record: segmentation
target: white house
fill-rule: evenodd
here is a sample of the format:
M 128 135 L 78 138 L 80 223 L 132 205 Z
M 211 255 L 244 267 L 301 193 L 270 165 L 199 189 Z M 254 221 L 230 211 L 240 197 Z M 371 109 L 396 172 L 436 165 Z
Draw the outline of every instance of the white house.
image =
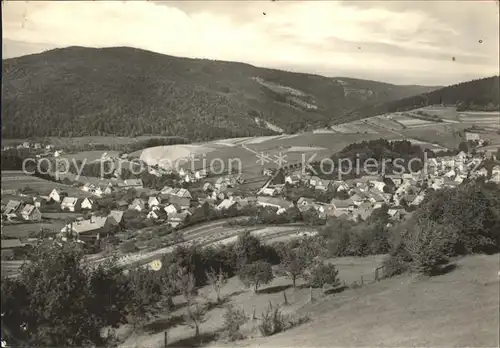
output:
M 204 184 L 203 187 L 203 191 L 213 190 L 213 185 L 212 187 L 211 183 L 208 183 L 208 182 Z
M 159 197 L 151 196 L 148 200 L 148 204 L 149 208 L 160 205 L 161 203 L 161 199 Z
M 61 192 L 57 189 L 53 189 L 49 195 L 49 200 L 52 200 L 56 202 L 60 202 L 61 200 Z
M 276 194 L 276 190 L 275 188 L 263 187 L 258 193 L 258 195 L 272 196 Z
M 79 200 L 75 197 L 64 197 L 61 203 L 61 210 L 65 211 L 63 210 L 74 212 L 76 208 L 77 200 Z
M 164 209 L 164 210 L 167 214 L 169 216 L 175 215 L 177 212 L 177 207 L 176 209 L 175 205 L 171 204 L 167 206 Z
M 145 202 L 141 199 L 136 199 L 129 205 L 128 209 L 133 210 L 139 211 L 143 211 L 145 208 Z
M 234 200 L 230 199 L 225 199 L 218 205 L 216 209 L 219 210 L 229 209 L 231 207 L 237 203 Z
M 378 191 L 383 192 L 383 190 L 386 185 L 383 181 L 370 181 L 371 186 L 378 190 Z
M 92 210 L 94 203 L 94 202 L 90 197 L 89 199 L 88 197 L 84 199 L 81 204 L 81 209 L 84 210 Z
M 267 207 L 271 207 L 276 208 L 278 209 L 277 214 L 280 214 L 284 212 L 289 208 L 293 207 L 293 203 L 285 200 L 281 198 L 267 197 L 265 197 L 261 196 L 257 198 L 257 202 L 256 202 L 258 206 Z
M 62 154 L 62 150 L 56 150 L 54 153 L 54 157 L 60 157 Z

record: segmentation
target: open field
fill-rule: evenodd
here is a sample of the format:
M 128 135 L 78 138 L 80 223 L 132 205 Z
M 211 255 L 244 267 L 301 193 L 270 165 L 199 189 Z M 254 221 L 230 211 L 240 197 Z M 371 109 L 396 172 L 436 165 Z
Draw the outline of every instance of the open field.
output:
M 340 347 L 381 346 L 402 347 L 419 346 L 450 347 L 454 346 L 485 347 L 498 346 L 499 306 L 498 255 L 487 256 L 479 255 L 465 258 L 456 263 L 457 268 L 449 273 L 428 279 L 416 279 L 410 276 L 401 276 L 337 294 L 330 295 L 314 303 L 306 305 L 299 309 L 298 313 L 308 313 L 313 321 L 275 336 L 240 341 L 230 346 L 271 348 L 280 347 Z M 340 269 L 339 276 L 345 275 L 340 265 L 343 260 L 337 260 Z M 225 344 L 214 344 L 210 347 L 229 347 Z
M 57 148 L 69 146 L 82 146 L 91 144 L 92 145 L 125 145 L 144 140 L 155 138 L 172 138 L 168 136 L 153 135 L 149 136 L 139 136 L 134 138 L 130 137 L 108 136 L 96 136 L 74 137 L 51 137 L 28 139 L 16 139 L 14 138 L 2 139 L 2 144 L 5 145 L 17 144 L 26 141 L 41 142 L 54 145 Z
M 107 153 L 108 156 L 113 157 L 118 157 L 120 152 L 116 151 L 108 151 L 96 150 L 94 151 L 85 151 L 74 153 L 67 154 L 63 154 L 60 158 L 65 158 L 69 161 L 86 161 L 86 163 L 88 163 L 100 160 L 103 154 Z
M 2 226 L 2 234 L 4 238 L 17 238 L 22 239 L 37 235 L 41 229 L 53 231 L 58 232 L 63 228 L 65 224 L 64 220 L 43 220 L 37 223 L 33 223 L 11 224 Z
M 66 192 L 70 195 L 81 195 L 85 196 L 85 193 L 77 188 L 67 185 L 57 183 L 26 174 L 21 171 L 1 171 L 1 186 L 2 190 L 17 190 L 28 186 L 43 195 L 47 195 L 55 188 L 59 189 Z

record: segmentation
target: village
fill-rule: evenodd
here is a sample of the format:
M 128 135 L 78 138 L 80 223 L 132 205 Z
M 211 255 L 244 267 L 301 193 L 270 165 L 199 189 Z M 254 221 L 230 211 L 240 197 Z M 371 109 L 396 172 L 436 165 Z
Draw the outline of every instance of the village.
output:
M 463 151 L 454 156 L 445 156 L 427 159 L 423 170 L 411 173 L 380 175 L 367 175 L 347 180 L 328 180 L 306 173 L 299 165 L 276 169 L 264 169 L 261 174 L 266 178 L 265 184 L 252 192 L 237 190 L 245 181 L 242 175 L 236 174 L 213 176 L 205 170 L 194 171 L 182 169 L 176 172 L 159 168 L 148 167 L 148 173 L 158 177 L 174 174 L 178 178 L 173 186 L 166 186 L 159 190 L 144 187 L 142 179 L 131 179 L 121 180 L 118 172 L 109 180 L 92 178 L 91 182 L 74 181 L 73 185 L 81 194 L 69 194 L 58 188 L 53 189 L 45 195 L 26 192 L 10 193 L 8 202 L 2 194 L 2 226 L 40 225 L 40 233 L 20 238 L 2 235 L 2 258 L 12 259 L 15 250 L 34 243 L 41 238 L 54 238 L 61 241 L 74 238 L 83 243 L 92 243 L 121 231 L 135 228 L 123 223 L 124 215 L 139 219 L 146 225 L 165 225 L 174 230 L 183 230 L 186 221 L 199 209 L 207 208 L 226 216 L 225 212 L 232 211 L 231 217 L 241 215 L 243 210 L 249 207 L 270 209 L 277 216 L 282 215 L 293 208 L 301 214 L 315 214 L 320 222 L 332 218 L 341 218 L 356 221 L 366 220 L 374 210 L 387 206 L 391 221 L 401 221 L 420 205 L 429 191 L 456 187 L 466 180 L 482 177 L 488 181 L 500 183 L 500 166 L 496 165 L 489 170 L 482 164 L 487 158 L 484 153 L 467 153 Z M 58 231 L 44 231 L 43 220 L 58 213 L 64 218 L 64 226 Z M 48 144 L 45 149 L 52 151 L 51 156 L 57 157 L 61 153 Z M 22 147 L 40 149 L 43 145 L 25 143 Z M 100 160 L 114 160 L 108 154 L 104 153 Z M 108 208 L 102 208 L 105 201 Z M 309 192 L 300 197 L 301 192 Z

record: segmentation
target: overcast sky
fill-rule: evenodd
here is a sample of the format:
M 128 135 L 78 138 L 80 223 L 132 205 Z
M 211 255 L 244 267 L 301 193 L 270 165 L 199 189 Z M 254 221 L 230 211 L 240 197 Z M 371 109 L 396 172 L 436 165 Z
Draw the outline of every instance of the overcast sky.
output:
M 475 78 L 499 74 L 499 6 L 493 1 L 345 1 L 173 1 L 169 2 L 139 1 L 7 1 L 3 4 L 3 58 L 35 53 L 58 47 L 75 46 L 101 47 L 120 46 L 131 46 L 171 55 L 246 62 L 254 65 L 333 76 L 357 77 L 402 84 L 446 85 Z

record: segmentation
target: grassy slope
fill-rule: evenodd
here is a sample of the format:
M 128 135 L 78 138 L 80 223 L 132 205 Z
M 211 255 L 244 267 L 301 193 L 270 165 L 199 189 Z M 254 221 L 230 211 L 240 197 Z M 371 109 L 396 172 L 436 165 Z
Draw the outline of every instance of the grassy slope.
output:
M 126 47 L 98 49 L 78 47 L 70 47 L 3 61 L 4 91 L 2 135 L 10 137 L 112 135 L 127 136 L 143 134 L 165 134 L 185 136 L 198 140 L 270 133 L 255 123 L 254 117 L 259 117 L 288 131 L 333 122 L 339 122 L 346 112 L 360 106 L 393 100 L 431 90 L 435 87 L 397 86 L 378 82 L 341 78 L 347 85 L 343 87 L 337 79 L 254 67 L 247 64 L 196 59 L 179 58 Z M 291 107 L 282 101 L 284 95 L 278 95 L 252 77 L 260 77 L 264 80 L 302 91 L 306 95 L 301 98 L 318 106 L 318 111 L 308 112 L 298 107 Z M 355 91 L 346 98 L 344 87 Z
M 309 312 L 314 320 L 310 323 L 276 336 L 241 342 L 241 346 L 250 347 L 301 347 L 392 346 L 396 347 L 413 346 L 440 346 L 444 347 L 457 346 L 498 346 L 499 308 L 498 254 L 491 256 L 471 256 L 457 262 L 458 268 L 450 273 L 424 280 L 417 280 L 407 276 L 386 280 L 330 297 L 309 307 L 303 307 L 302 312 Z

